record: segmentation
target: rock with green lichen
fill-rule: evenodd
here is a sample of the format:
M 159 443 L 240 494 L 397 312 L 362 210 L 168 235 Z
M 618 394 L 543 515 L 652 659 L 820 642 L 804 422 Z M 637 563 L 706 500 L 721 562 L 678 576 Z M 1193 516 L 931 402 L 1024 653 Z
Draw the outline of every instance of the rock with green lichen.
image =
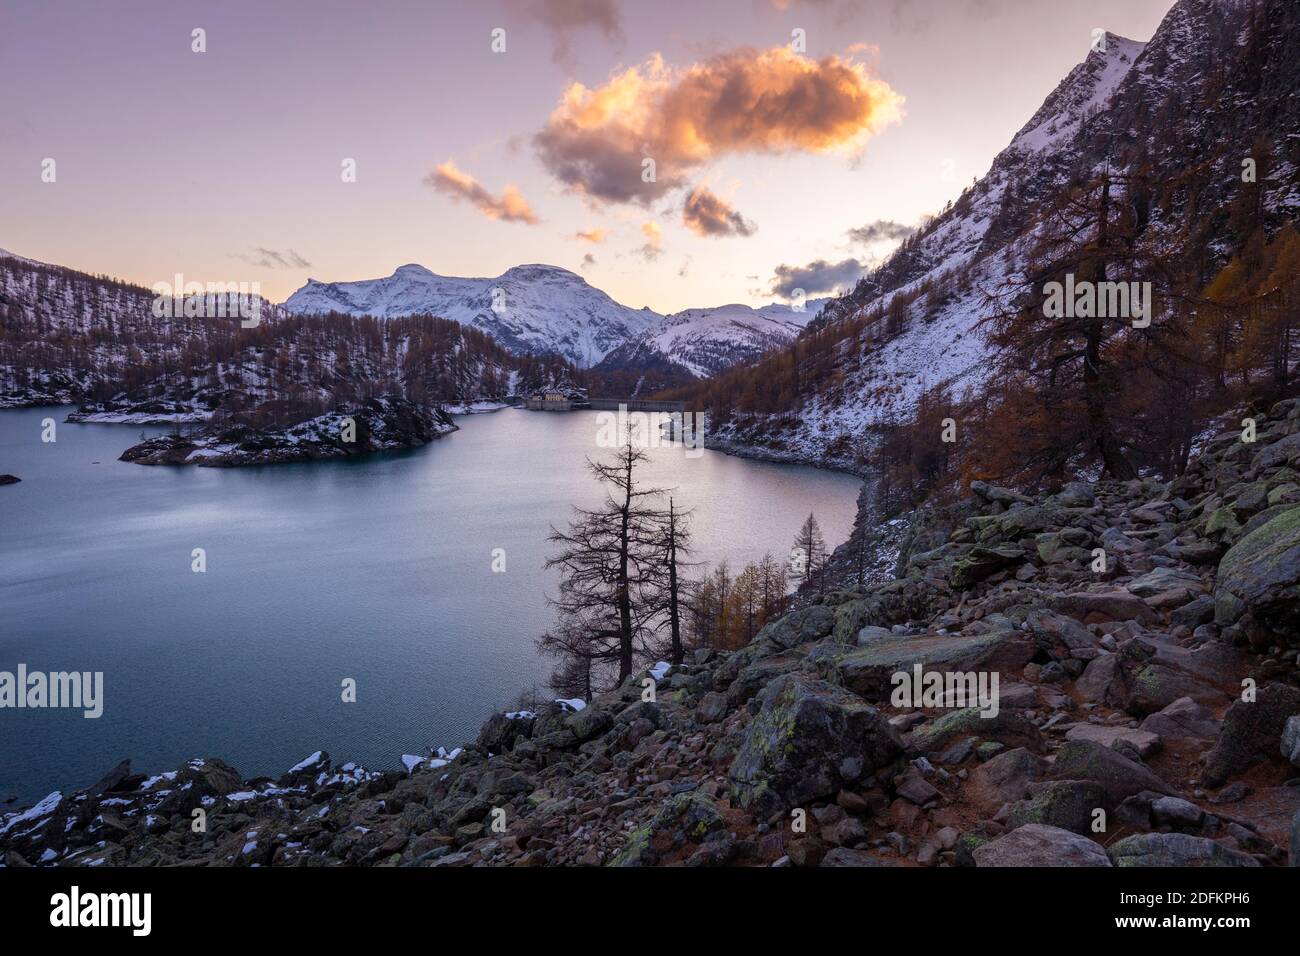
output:
M 1226 847 L 1207 838 L 1180 833 L 1144 833 L 1126 837 L 1111 845 L 1107 852 L 1114 865 L 1123 868 L 1150 867 L 1259 867 L 1259 862 L 1246 853 Z
M 1029 823 L 1040 823 L 1083 834 L 1090 833 L 1095 811 L 1105 805 L 1105 788 L 1093 781 L 1075 781 L 1059 780 L 1030 785 L 1030 798 L 1012 805 L 1006 821 L 1009 827 L 1014 828 Z
M 880 713 L 847 690 L 797 672 L 775 679 L 758 696 L 759 709 L 744 731 L 729 771 L 734 802 L 760 818 L 831 795 L 894 760 L 903 750 L 897 732 Z

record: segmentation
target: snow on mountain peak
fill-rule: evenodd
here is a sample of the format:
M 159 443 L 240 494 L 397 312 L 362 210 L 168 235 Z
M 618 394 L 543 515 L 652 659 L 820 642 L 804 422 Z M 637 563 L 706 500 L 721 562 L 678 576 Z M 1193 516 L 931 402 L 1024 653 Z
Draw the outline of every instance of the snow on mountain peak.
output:
M 1101 41 L 1093 45 L 1084 60 L 1076 66 L 1047 98 L 1037 112 L 1012 140 L 1011 147 L 1029 152 L 1041 152 L 1069 141 L 1089 117 L 1104 107 L 1145 47 L 1145 43 L 1107 32 Z
M 334 311 L 348 314 L 390 318 L 418 314 L 433 314 L 481 329 L 518 354 L 559 353 L 582 367 L 593 365 L 622 342 L 661 318 L 657 312 L 623 306 L 570 270 L 552 265 L 534 263 L 514 266 L 495 278 L 475 278 L 438 275 L 422 265 L 412 263 L 401 266 L 386 278 L 344 282 L 323 283 L 311 280 L 287 299 L 283 306 L 291 312 L 312 314 Z

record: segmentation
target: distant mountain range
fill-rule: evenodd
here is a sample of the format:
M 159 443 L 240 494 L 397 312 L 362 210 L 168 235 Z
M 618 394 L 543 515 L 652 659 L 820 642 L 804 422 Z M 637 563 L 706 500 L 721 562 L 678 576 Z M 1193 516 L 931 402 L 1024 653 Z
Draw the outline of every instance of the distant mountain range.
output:
M 635 309 L 622 305 L 578 275 L 559 267 L 539 264 L 519 265 L 494 278 L 464 278 L 439 275 L 418 264 L 407 264 L 383 279 L 325 283 L 312 279 L 283 303 L 284 310 L 300 314 L 338 313 L 389 318 L 429 313 L 480 329 L 517 354 L 558 353 L 579 366 L 619 372 L 655 371 L 675 381 L 703 378 L 793 339 L 826 300 L 814 300 L 800 313 L 781 303 L 755 309 L 739 304 L 693 309 L 666 317 L 648 308 Z

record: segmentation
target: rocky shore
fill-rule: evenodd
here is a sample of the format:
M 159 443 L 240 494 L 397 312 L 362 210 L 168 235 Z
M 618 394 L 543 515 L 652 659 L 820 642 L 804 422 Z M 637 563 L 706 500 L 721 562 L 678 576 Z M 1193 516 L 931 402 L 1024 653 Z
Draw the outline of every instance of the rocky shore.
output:
M 245 425 L 208 429 L 197 434 L 173 434 L 148 439 L 125 450 L 119 460 L 145 465 L 194 465 L 210 467 L 229 467 L 353 457 L 377 452 L 401 450 L 420 446 L 457 429 L 448 414 L 440 410 L 424 408 L 402 398 L 367 399 L 352 410 L 331 412 L 282 429 L 260 429 Z
M 920 514 L 901 545 L 898 577 L 877 585 L 819 595 L 767 627 L 739 651 L 695 650 L 678 667 L 657 666 L 591 702 L 554 702 L 534 711 L 493 715 L 464 748 L 404 757 L 405 771 L 370 772 L 316 752 L 280 777 L 248 780 L 218 759 L 200 759 L 150 780 L 121 765 L 85 791 L 55 794 L 0 821 L 0 858 L 8 865 L 398 865 L 1098 866 L 1300 866 L 1300 470 L 1300 402 L 1293 399 L 1260 416 L 1255 443 L 1232 431 L 1212 440 L 1176 482 L 1071 483 L 1055 494 L 1033 498 L 976 482 L 971 500 Z M 945 695 L 898 701 L 897 681 L 920 672 L 986 677 L 996 696 L 973 704 Z

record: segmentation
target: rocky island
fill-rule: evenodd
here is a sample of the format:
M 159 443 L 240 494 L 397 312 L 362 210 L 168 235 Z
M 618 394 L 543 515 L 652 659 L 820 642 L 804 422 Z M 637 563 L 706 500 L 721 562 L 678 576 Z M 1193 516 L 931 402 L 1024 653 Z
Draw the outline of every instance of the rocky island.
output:
M 402 398 L 367 399 L 347 411 L 334 411 L 282 428 L 258 428 L 244 424 L 209 428 L 197 434 L 171 434 L 148 439 L 125 450 L 119 460 L 146 465 L 194 465 L 210 467 L 230 467 L 351 457 L 417 447 L 458 429 L 444 410 L 421 406 Z

